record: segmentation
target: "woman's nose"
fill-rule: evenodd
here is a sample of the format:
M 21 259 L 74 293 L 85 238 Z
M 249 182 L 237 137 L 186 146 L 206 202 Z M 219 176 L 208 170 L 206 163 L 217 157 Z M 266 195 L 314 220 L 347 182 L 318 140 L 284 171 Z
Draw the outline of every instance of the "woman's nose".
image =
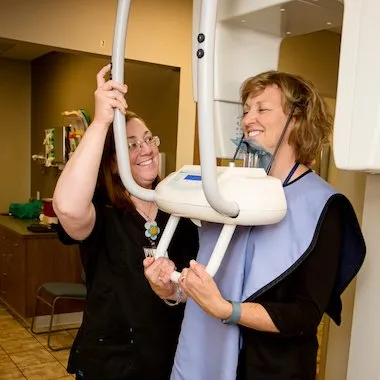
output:
M 244 115 L 243 120 L 243 127 L 247 127 L 256 123 L 257 121 L 257 112 L 251 110 Z
M 142 141 L 140 153 L 143 154 L 150 154 L 152 151 L 152 145 L 150 145 L 146 142 L 144 141 L 143 143 Z
M 254 123 L 257 119 L 258 114 L 257 110 L 253 109 L 252 109 L 248 111 L 247 112 L 245 116 L 246 120 L 250 122 L 254 121 Z

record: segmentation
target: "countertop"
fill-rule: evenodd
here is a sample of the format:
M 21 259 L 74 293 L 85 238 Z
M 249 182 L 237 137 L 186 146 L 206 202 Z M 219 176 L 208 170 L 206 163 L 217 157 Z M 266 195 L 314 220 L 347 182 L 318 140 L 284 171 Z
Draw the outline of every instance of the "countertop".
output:
M 23 237 L 30 238 L 42 237 L 46 238 L 47 237 L 56 238 L 57 234 L 54 232 L 30 232 L 27 228 L 30 224 L 39 222 L 37 220 L 25 219 L 20 219 L 10 216 L 0 216 L 0 226 L 6 228 L 11 231 L 23 236 Z

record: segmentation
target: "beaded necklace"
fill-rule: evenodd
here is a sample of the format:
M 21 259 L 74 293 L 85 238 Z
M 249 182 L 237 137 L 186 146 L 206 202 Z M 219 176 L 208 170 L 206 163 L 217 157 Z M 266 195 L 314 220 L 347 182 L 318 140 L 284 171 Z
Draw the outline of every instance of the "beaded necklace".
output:
M 156 243 L 157 237 L 160 233 L 160 229 L 157 224 L 156 220 L 154 220 L 150 217 L 150 213 L 153 205 L 153 202 L 151 202 L 147 213 L 140 208 L 136 207 L 137 211 L 141 213 L 147 221 L 144 225 L 145 229 L 145 235 L 149 241 L 151 245 L 151 248 L 156 247 Z

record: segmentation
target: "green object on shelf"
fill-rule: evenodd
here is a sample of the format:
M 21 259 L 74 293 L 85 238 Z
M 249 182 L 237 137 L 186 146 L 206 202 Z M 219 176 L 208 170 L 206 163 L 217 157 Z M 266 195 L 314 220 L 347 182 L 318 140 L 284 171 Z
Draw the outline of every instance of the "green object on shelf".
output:
M 9 207 L 9 213 L 13 216 L 20 219 L 32 219 L 39 218 L 39 217 L 41 213 L 43 203 L 41 200 L 38 200 L 23 204 L 17 203 L 11 203 Z

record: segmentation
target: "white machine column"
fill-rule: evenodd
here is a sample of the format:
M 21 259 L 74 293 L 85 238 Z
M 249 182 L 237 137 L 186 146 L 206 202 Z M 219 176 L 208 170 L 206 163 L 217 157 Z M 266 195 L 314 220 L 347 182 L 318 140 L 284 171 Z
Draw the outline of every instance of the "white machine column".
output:
M 284 35 L 281 19 L 282 15 L 281 6 L 291 0 L 265 0 L 243 1 L 219 0 L 215 37 L 214 86 L 215 134 L 216 156 L 222 158 L 232 158 L 236 149 L 236 145 L 231 140 L 236 138 L 240 139 L 242 132 L 240 126 L 240 120 L 242 112 L 239 90 L 241 83 L 249 77 L 269 69 L 277 69 L 279 57 L 280 45 Z M 201 3 L 208 0 L 193 0 L 193 90 L 194 100 L 198 102 L 197 89 L 197 49 L 203 45 L 198 43 L 198 34 L 201 17 Z

